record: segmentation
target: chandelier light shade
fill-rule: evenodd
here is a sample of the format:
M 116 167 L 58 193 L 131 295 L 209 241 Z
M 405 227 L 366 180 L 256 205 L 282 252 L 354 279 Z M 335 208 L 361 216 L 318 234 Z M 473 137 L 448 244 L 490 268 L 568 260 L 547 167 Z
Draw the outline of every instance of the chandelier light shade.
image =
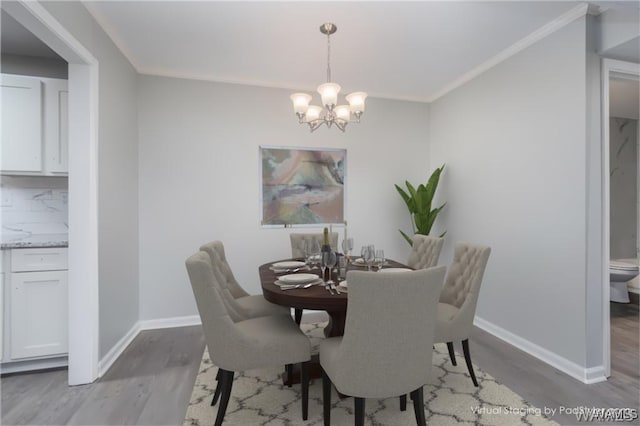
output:
M 290 96 L 293 103 L 294 111 L 298 118 L 300 124 L 307 124 L 312 132 L 324 124 L 329 128 L 335 124 L 343 133 L 350 122 L 359 123 L 362 115 L 365 109 L 365 101 L 368 95 L 364 92 L 355 92 L 348 95 L 345 98 L 348 104 L 338 105 L 338 95 L 341 89 L 341 86 L 331 81 L 330 52 L 330 35 L 336 32 L 337 28 L 333 23 L 326 23 L 319 27 L 321 32 L 327 36 L 327 82 L 318 86 L 317 90 L 321 97 L 322 107 L 310 104 L 312 96 L 305 93 L 295 93 Z

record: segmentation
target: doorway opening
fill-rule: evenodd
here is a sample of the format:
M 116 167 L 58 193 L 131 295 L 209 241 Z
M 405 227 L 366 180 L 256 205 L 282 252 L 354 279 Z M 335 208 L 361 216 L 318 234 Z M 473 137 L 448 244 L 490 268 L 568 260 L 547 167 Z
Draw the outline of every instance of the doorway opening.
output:
M 92 383 L 98 376 L 99 339 L 98 268 L 97 174 L 98 112 L 98 62 L 88 50 L 63 27 L 40 3 L 21 0 L 14 2 L 2 2 L 2 9 L 16 21 L 39 39 L 68 63 L 68 92 L 69 146 L 68 165 L 69 169 L 68 188 L 69 192 L 68 217 L 69 228 L 68 271 L 69 308 L 68 327 L 69 364 L 68 379 L 70 385 Z
M 617 60 L 603 59 L 602 95 L 603 163 L 603 278 L 602 307 L 603 319 L 603 347 L 605 374 L 608 377 L 612 375 L 612 366 L 615 371 L 626 368 L 621 363 L 628 361 L 629 356 L 621 356 L 620 352 L 629 344 L 637 345 L 637 296 L 631 292 L 631 302 L 636 305 L 623 306 L 614 300 L 620 299 L 613 293 L 629 293 L 613 291 L 610 285 L 612 266 L 619 259 L 635 260 L 637 266 L 639 242 L 638 231 L 640 224 L 638 162 L 638 82 L 640 78 L 640 65 Z M 636 329 L 628 336 L 632 339 L 627 341 L 619 325 L 624 323 L 627 316 L 635 317 Z M 631 100 L 621 99 L 627 95 L 636 95 Z M 630 191 L 631 197 L 624 197 Z M 637 352 L 635 360 L 637 364 Z

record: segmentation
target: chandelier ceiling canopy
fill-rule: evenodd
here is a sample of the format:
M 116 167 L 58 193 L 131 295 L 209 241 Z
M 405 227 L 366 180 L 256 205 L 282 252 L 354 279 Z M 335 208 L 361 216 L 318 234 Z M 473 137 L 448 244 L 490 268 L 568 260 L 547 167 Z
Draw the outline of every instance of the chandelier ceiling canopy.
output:
M 323 107 L 308 104 L 313 100 L 311 95 L 304 93 L 295 93 L 290 96 L 294 107 L 294 111 L 298 118 L 300 124 L 308 124 L 312 133 L 324 123 L 328 128 L 335 124 L 337 128 L 344 132 L 347 125 L 351 122 L 359 123 L 362 115 L 365 109 L 365 102 L 367 95 L 365 92 L 353 92 L 345 97 L 348 104 L 344 104 L 338 105 L 338 94 L 341 90 L 341 86 L 331 81 L 330 44 L 330 36 L 337 31 L 337 27 L 331 23 L 326 23 L 320 26 L 320 33 L 327 35 L 327 82 L 318 86 L 317 91 L 321 96 L 321 100 Z

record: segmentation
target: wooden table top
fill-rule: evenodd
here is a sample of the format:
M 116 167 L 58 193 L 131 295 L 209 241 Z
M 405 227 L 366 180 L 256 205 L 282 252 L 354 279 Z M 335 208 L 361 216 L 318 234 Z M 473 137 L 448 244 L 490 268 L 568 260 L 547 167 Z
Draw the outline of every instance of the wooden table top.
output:
M 299 309 L 335 311 L 346 311 L 348 292 L 343 292 L 339 295 L 332 295 L 321 285 L 303 289 L 293 289 L 284 291 L 278 286 L 274 284 L 278 277 L 285 274 L 275 272 L 269 267 L 277 261 L 273 261 L 260 266 L 259 271 L 264 298 L 272 303 Z M 387 260 L 389 267 L 405 267 L 407 266 L 391 260 Z M 299 271 L 302 273 L 313 273 L 320 276 L 321 272 L 319 268 L 308 271 Z M 350 265 L 348 270 L 366 270 L 366 268 Z M 284 259 L 281 261 L 287 261 L 292 259 Z

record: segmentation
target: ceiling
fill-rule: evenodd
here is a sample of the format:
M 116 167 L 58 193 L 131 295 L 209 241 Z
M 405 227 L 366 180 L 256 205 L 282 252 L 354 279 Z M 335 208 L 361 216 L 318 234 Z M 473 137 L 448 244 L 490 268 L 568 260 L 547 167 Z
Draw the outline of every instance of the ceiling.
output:
M 275 2 L 91 1 L 84 4 L 139 72 L 143 73 L 313 91 L 326 80 L 327 38 L 318 31 L 323 22 L 334 22 L 339 29 L 331 38 L 331 57 L 333 81 L 341 85 L 345 93 L 363 90 L 373 96 L 405 100 L 430 101 L 455 81 L 581 3 L 564 1 L 536 2 L 509 1 L 493 2 L 468 1 L 376 2 L 327 2 L 321 1 Z
M 524 40 L 575 11 L 582 3 L 571 1 L 417 1 L 401 2 L 367 1 L 345 2 L 313 1 L 282 2 L 212 1 L 84 1 L 86 7 L 140 73 L 283 88 L 313 92 L 326 78 L 327 45 L 325 36 L 318 31 L 323 22 L 334 22 L 339 29 L 331 38 L 331 64 L 333 81 L 342 85 L 343 93 L 366 91 L 370 96 L 430 102 L 498 60 Z M 4 12 L 2 16 L 2 52 L 34 56 L 58 57 Z M 638 7 L 636 2 L 595 2 L 605 7 Z

